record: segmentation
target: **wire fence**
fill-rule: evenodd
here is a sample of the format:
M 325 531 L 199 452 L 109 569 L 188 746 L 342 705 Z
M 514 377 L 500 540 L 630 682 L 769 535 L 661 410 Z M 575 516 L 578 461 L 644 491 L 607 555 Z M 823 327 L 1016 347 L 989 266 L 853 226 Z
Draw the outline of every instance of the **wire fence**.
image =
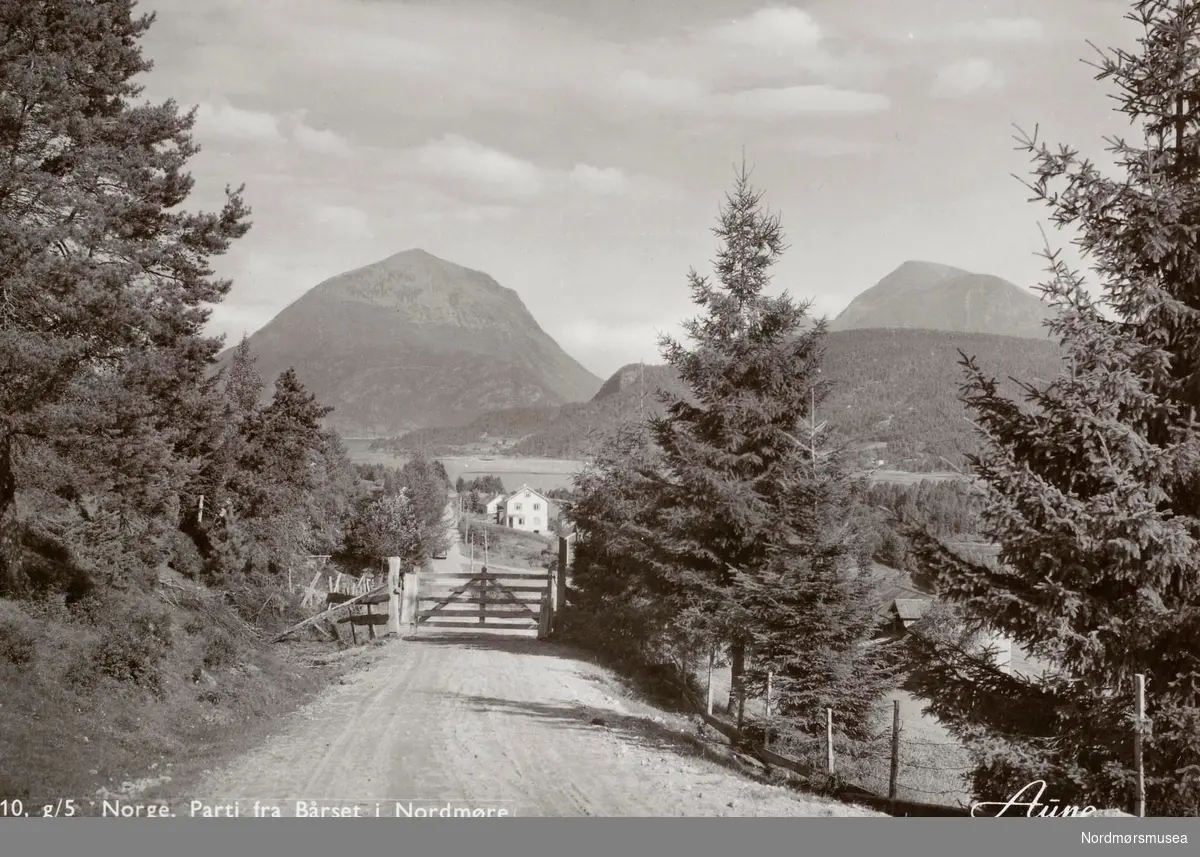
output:
M 797 764 L 793 769 L 817 777 L 835 777 L 842 782 L 883 798 L 954 808 L 967 808 L 971 801 L 968 777 L 974 766 L 967 748 L 951 738 L 933 739 L 914 727 L 919 711 L 903 711 L 902 703 L 895 701 L 893 709 L 893 724 L 864 740 L 852 740 L 836 729 L 836 712 L 830 712 L 827 736 L 806 739 L 772 737 L 765 749 Z M 765 724 L 761 720 L 752 727 L 761 732 Z
M 772 692 L 769 680 L 766 697 L 747 697 L 742 731 L 733 726 L 734 716 L 714 707 L 715 719 L 710 721 L 705 700 L 690 698 L 691 705 L 730 739 L 748 741 L 772 757 L 771 763 L 819 783 L 828 783 L 832 779 L 848 787 L 883 799 L 950 810 L 952 815 L 967 810 L 973 800 L 969 776 L 975 767 L 969 750 L 926 712 L 921 702 L 903 693 L 880 707 L 874 733 L 865 738 L 852 738 L 840 729 L 837 710 L 822 711 L 819 721 L 824 721 L 823 734 L 798 733 L 785 721 L 768 714 Z M 728 669 L 724 668 L 702 675 L 702 669 L 691 674 L 703 688 L 707 683 L 712 702 L 730 699 Z
M 834 730 L 832 754 L 827 738 L 811 738 L 806 741 L 773 741 L 768 750 L 799 763 L 798 767 L 808 768 L 812 775 L 838 778 L 843 782 L 875 795 L 907 802 L 931 804 L 952 808 L 966 808 L 971 802 L 969 777 L 974 766 L 966 748 L 953 738 L 939 739 L 910 736 L 902 718 L 900 729 L 894 733 L 890 727 L 863 741 L 855 741 Z

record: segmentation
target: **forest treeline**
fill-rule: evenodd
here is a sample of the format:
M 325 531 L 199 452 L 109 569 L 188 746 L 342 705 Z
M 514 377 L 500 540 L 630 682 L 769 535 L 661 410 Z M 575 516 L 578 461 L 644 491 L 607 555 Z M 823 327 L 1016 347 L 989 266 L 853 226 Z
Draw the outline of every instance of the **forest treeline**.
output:
M 830 421 L 846 442 L 865 449 L 858 459 L 865 467 L 882 458 L 891 469 L 925 472 L 966 467 L 968 454 L 978 451 L 979 438 L 958 395 L 961 379 L 959 350 L 976 356 L 994 371 L 1005 394 L 1017 396 L 1021 390 L 1009 377 L 1028 380 L 1053 377 L 1061 369 L 1061 354 L 1052 341 L 939 331 L 866 329 L 828 333 L 823 369 L 832 383 L 830 395 L 817 418 Z M 559 407 L 508 409 L 488 412 L 465 426 L 419 429 L 397 438 L 377 440 L 373 447 L 404 453 L 415 452 L 437 456 L 484 450 L 517 456 L 570 459 L 586 459 L 625 421 L 647 413 L 661 413 L 660 390 L 672 396 L 688 394 L 670 366 L 646 366 L 638 378 L 602 391 L 591 402 L 567 404 Z M 638 374 L 622 369 L 623 376 L 634 377 Z

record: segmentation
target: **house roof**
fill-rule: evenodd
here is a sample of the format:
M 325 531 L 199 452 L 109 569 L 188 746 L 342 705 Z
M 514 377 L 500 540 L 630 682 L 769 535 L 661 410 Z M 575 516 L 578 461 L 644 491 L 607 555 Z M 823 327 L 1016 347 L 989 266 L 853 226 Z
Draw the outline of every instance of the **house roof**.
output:
M 892 601 L 892 609 L 901 620 L 907 621 L 918 620 L 924 615 L 932 603 L 931 599 L 926 598 L 922 599 L 899 598 Z
M 526 485 L 523 486 L 505 497 L 504 499 L 506 503 L 527 491 L 545 501 L 549 503 L 549 499 L 535 489 L 530 488 Z

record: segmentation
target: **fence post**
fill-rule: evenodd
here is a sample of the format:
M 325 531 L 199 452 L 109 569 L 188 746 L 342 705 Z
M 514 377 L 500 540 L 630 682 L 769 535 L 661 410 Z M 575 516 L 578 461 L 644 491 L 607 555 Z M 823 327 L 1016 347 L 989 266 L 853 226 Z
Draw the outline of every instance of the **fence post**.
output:
M 713 711 L 713 701 L 714 697 L 713 680 L 716 649 L 711 647 L 708 662 L 707 691 L 707 699 L 706 706 L 708 715 L 712 717 Z
M 893 719 L 891 749 L 891 762 L 889 780 L 889 798 L 891 802 L 891 813 L 895 815 L 895 803 L 897 798 L 900 749 L 901 719 L 900 700 L 893 700 Z
M 405 572 L 403 579 L 400 622 L 402 627 L 410 634 L 415 634 L 418 626 L 418 572 Z
M 1136 686 L 1134 748 L 1133 748 L 1136 779 L 1136 787 L 1134 815 L 1138 817 L 1145 817 L 1145 787 L 1143 753 L 1143 730 L 1145 714 L 1145 674 L 1137 674 L 1135 678 Z
M 765 708 L 765 720 L 764 745 L 766 749 L 770 749 L 771 722 L 772 716 L 773 676 L 773 671 L 768 670 L 767 677 Z
M 833 708 L 826 708 L 827 717 L 826 717 L 827 773 L 831 776 L 834 772 L 834 758 L 833 735 Z
M 555 617 L 561 616 L 565 606 L 567 583 L 567 570 L 569 562 L 568 549 L 568 537 L 559 535 L 558 544 L 558 557 L 555 593 L 555 602 L 553 607 Z
M 398 637 L 402 635 L 400 616 L 400 603 L 402 596 L 400 585 L 400 557 L 387 557 L 388 566 L 387 589 L 388 596 L 389 632 Z

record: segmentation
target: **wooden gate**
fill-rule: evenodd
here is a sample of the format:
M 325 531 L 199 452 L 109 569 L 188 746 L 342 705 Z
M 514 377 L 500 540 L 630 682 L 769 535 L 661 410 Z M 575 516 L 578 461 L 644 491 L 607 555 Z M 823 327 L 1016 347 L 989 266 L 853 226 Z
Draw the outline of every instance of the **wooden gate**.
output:
M 417 627 L 432 629 L 516 630 L 537 632 L 544 602 L 548 601 L 550 590 L 550 573 L 494 566 L 472 570 L 468 564 L 459 572 L 439 572 L 423 571 L 418 574 Z

